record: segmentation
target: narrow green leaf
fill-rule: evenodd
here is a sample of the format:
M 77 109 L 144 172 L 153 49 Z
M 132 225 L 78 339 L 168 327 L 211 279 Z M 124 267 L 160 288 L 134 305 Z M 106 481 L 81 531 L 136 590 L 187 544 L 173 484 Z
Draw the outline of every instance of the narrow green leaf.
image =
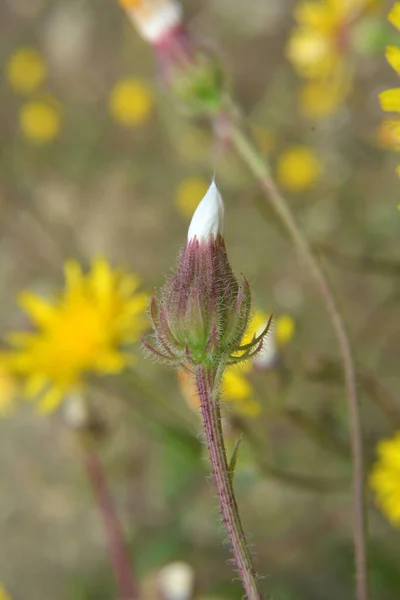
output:
M 239 447 L 242 440 L 242 434 L 237 440 L 235 444 L 234 450 L 228 467 L 229 476 L 231 483 L 232 485 L 233 483 L 234 473 L 236 465 L 238 454 Z

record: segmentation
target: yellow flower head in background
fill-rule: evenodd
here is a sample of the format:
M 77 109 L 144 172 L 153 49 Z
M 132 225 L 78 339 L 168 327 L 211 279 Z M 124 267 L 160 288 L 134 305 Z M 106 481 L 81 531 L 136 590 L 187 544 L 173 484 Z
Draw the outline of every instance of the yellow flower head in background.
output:
M 400 430 L 393 438 L 380 441 L 377 446 L 378 459 L 372 469 L 369 480 L 370 487 L 375 492 L 376 500 L 378 505 L 389 520 L 395 526 L 400 527 Z
M 307 79 L 309 82 L 300 94 L 300 110 L 305 116 L 319 118 L 332 114 L 350 91 L 354 68 L 349 46 L 351 31 L 361 16 L 362 18 L 373 6 L 376 0 L 302 0 L 296 4 L 294 11 L 294 18 L 297 24 L 293 29 L 289 39 L 286 51 L 288 58 L 300 77 Z
M 19 117 L 20 129 L 24 136 L 30 141 L 37 144 L 45 144 L 54 140 L 59 133 L 61 126 L 61 115 L 60 110 L 56 102 L 50 99 L 45 101 L 37 101 L 35 100 L 27 102 L 21 107 Z
M 224 400 L 231 404 L 234 410 L 237 414 L 249 417 L 255 417 L 259 416 L 262 410 L 261 404 L 255 399 L 252 385 L 246 377 L 247 369 L 241 371 L 240 367 L 234 368 L 232 367 L 227 369 L 224 375 L 221 392 Z
M 206 193 L 209 187 L 209 181 L 202 178 L 191 177 L 183 180 L 178 186 L 176 190 L 175 204 L 180 214 L 185 218 L 191 218 L 192 215 L 197 206 Z
M 222 398 L 228 402 L 232 403 L 234 410 L 239 414 L 251 417 L 257 417 L 261 412 L 261 404 L 255 399 L 252 385 L 246 376 L 252 369 L 252 362 L 248 361 L 238 366 L 229 368 L 225 371 L 222 386 Z M 267 315 L 257 308 L 242 341 L 242 345 L 250 343 L 254 337 L 260 334 L 265 327 L 268 321 Z M 268 345 L 268 338 L 264 343 Z M 265 352 L 263 347 L 261 352 Z
M 277 176 L 282 187 L 290 191 L 299 192 L 309 189 L 315 183 L 319 176 L 321 171 L 321 165 L 318 156 L 311 150 L 304 146 L 295 146 L 288 149 L 280 155 L 277 164 Z
M 293 338 L 295 331 L 295 322 L 292 316 L 287 314 L 284 314 L 279 316 L 276 320 L 273 332 L 278 347 L 283 348 L 289 344 Z
M 46 413 L 55 409 L 67 394 L 81 389 L 84 382 L 84 376 L 89 373 L 101 375 L 121 372 L 133 360 L 126 346 L 138 340 L 147 327 L 146 311 L 148 304 L 148 295 L 138 291 L 139 283 L 138 277 L 120 270 L 113 270 L 105 260 L 97 259 L 93 263 L 90 271 L 85 276 L 76 261 L 68 261 L 65 266 L 66 289 L 54 300 L 48 301 L 30 292 L 20 293 L 19 303 L 30 317 L 35 328 L 34 332 L 14 332 L 9 335 L 10 351 L 7 358 L 11 369 L 26 381 L 25 394 L 32 398 L 39 397 L 39 408 Z
M 46 66 L 43 57 L 35 48 L 29 47 L 21 47 L 12 54 L 6 66 L 6 78 L 11 88 L 17 93 L 25 95 L 29 94 L 36 90 L 43 82 L 46 76 Z
M 382 109 L 388 112 L 400 112 L 400 87 L 387 90 L 380 93 L 379 97 Z M 394 46 L 388 46 L 386 49 L 386 57 L 389 63 L 399 76 L 400 74 L 400 47 Z M 388 16 L 389 21 L 400 31 L 400 2 L 396 2 Z M 400 175 L 400 165 L 397 169 L 398 174 Z M 396 136 L 399 132 L 398 126 L 396 130 Z
M 389 150 L 396 151 L 400 151 L 400 120 L 395 120 L 391 121 L 387 120 L 382 123 L 378 128 L 377 133 L 377 142 L 380 147 Z
M 126 127 L 130 127 L 142 124 L 148 121 L 151 115 L 154 102 L 154 97 L 151 88 L 145 83 L 133 78 L 124 78 L 116 83 L 111 92 L 109 100 L 109 107 L 112 117 L 118 122 Z
M 333 114 L 336 110 L 343 102 L 347 96 L 350 90 L 350 81 L 343 80 L 325 81 L 316 80 L 307 82 L 301 87 L 299 95 L 299 109 L 302 115 L 311 119 L 321 119 Z

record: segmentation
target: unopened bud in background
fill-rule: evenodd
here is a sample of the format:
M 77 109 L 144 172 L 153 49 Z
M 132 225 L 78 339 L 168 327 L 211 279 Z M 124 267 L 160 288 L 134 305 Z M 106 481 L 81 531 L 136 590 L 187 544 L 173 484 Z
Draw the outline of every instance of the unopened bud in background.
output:
M 184 562 L 173 562 L 161 569 L 158 575 L 158 584 L 162 600 L 191 600 L 193 595 L 194 583 L 194 572 L 191 566 Z
M 128 16 L 141 36 L 152 45 L 156 45 L 160 43 L 176 29 L 180 27 L 182 22 L 182 8 L 180 3 L 170 0 L 119 0 L 120 4 L 125 10 Z
M 224 91 L 225 87 L 225 79 L 217 58 L 214 54 L 197 43 L 193 41 L 183 20 L 181 4 L 172 0 L 118 0 L 143 39 L 151 45 L 156 55 L 163 80 L 166 86 L 181 103 L 181 107 L 193 114 L 199 115 L 220 113 L 226 100 Z

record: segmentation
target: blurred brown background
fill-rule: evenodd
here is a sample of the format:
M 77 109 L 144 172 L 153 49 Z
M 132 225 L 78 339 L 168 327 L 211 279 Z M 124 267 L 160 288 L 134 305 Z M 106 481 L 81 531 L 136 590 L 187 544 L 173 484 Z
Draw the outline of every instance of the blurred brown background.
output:
M 211 133 L 202 124 L 190 123 L 161 88 L 151 51 L 135 32 L 118 5 L 110 0 L 6 0 L 0 7 L 1 38 L 0 281 L 1 296 L 0 333 L 25 326 L 14 297 L 25 287 L 45 294 L 61 285 L 63 261 L 73 256 L 85 265 L 98 254 L 139 274 L 147 290 L 161 285 L 184 241 L 192 208 L 182 208 L 201 199 L 182 192 L 182 185 L 207 183 L 214 171 Z M 397 84 L 382 54 L 360 57 L 351 96 L 334 116 L 313 123 L 298 112 L 296 101 L 299 82 L 283 52 L 293 26 L 291 2 L 222 0 L 183 4 L 194 34 L 218 48 L 255 136 L 276 171 L 280 155 L 298 143 L 311 149 L 320 160 L 320 174 L 305 190 L 287 192 L 290 204 L 326 265 L 354 341 L 359 369 L 363 376 L 362 405 L 368 463 L 373 460 L 375 441 L 395 430 L 395 423 L 384 415 L 381 394 L 393 400 L 399 385 L 398 252 L 398 185 L 395 155 L 380 148 L 377 131 L 383 118 L 377 99 L 379 91 Z M 353 580 L 347 414 L 336 343 L 322 303 L 272 212 L 259 217 L 259 187 L 237 157 L 229 152 L 218 165 L 217 180 L 226 204 L 226 241 L 234 271 L 245 273 L 253 287 L 255 304 L 264 310 L 293 315 L 297 329 L 279 370 L 249 376 L 263 408 L 261 418 L 244 422 L 263 441 L 257 459 L 244 439 L 236 477 L 236 487 L 246 527 L 257 550 L 257 566 L 265 574 L 269 596 L 281 600 L 353 599 Z M 199 598 L 242 598 L 240 586 L 232 577 L 217 508 L 198 416 L 183 400 L 173 371 L 140 358 L 136 370 L 188 422 L 177 424 L 164 412 L 124 381 L 124 393 L 98 398 L 99 413 L 107 426 L 101 452 L 128 536 L 133 562 L 144 586 L 163 565 L 182 559 L 194 567 Z M 14 600 L 106 600 L 114 597 L 112 575 L 108 564 L 101 524 L 70 436 L 59 417 L 42 418 L 25 404 L 0 421 L 0 578 Z M 376 599 L 395 600 L 400 590 L 399 535 L 371 505 L 372 575 Z M 115 85 L 127 76 L 140 82 L 148 92 L 148 111 L 128 128 L 110 112 L 110 95 Z M 47 76 L 34 90 L 20 94 L 7 75 L 10 58 L 21 47 L 35 48 L 45 61 Z M 53 139 L 40 143 L 21 126 L 21 110 L 28 101 L 51 103 L 58 115 Z M 290 472 L 344 481 L 344 488 L 320 492 L 280 480 L 261 467 L 264 460 Z M 322 434 L 319 441 L 295 422 L 293 412 L 305 414 Z M 236 439 L 235 412 L 227 409 L 229 443 Z M 325 432 L 334 438 L 341 452 L 324 442 Z M 378 17 L 384 22 L 388 4 L 381 4 Z

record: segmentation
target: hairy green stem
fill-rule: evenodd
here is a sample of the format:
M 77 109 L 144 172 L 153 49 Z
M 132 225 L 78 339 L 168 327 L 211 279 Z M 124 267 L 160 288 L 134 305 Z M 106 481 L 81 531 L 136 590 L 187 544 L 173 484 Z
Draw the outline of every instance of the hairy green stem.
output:
M 196 385 L 200 400 L 206 438 L 214 480 L 217 489 L 223 521 L 227 531 L 229 540 L 236 565 L 247 596 L 248 600 L 261 600 L 262 597 L 258 587 L 257 576 L 253 566 L 252 559 L 247 544 L 240 518 L 232 483 L 232 476 L 229 471 L 222 431 L 220 414 L 217 395 L 218 383 L 218 378 L 203 367 L 197 367 L 196 372 Z
M 300 256 L 307 266 L 316 284 L 324 303 L 336 335 L 340 352 L 346 387 L 351 435 L 351 442 L 353 466 L 354 522 L 354 535 L 357 600 L 368 600 L 366 512 L 364 494 L 364 472 L 361 423 L 354 362 L 349 338 L 335 298 L 321 266 L 313 253 L 312 248 L 271 176 L 268 166 L 252 144 L 237 125 L 230 123 L 227 138 L 232 144 L 236 151 L 256 177 L 267 196 L 270 203 L 284 225 L 292 240 Z

